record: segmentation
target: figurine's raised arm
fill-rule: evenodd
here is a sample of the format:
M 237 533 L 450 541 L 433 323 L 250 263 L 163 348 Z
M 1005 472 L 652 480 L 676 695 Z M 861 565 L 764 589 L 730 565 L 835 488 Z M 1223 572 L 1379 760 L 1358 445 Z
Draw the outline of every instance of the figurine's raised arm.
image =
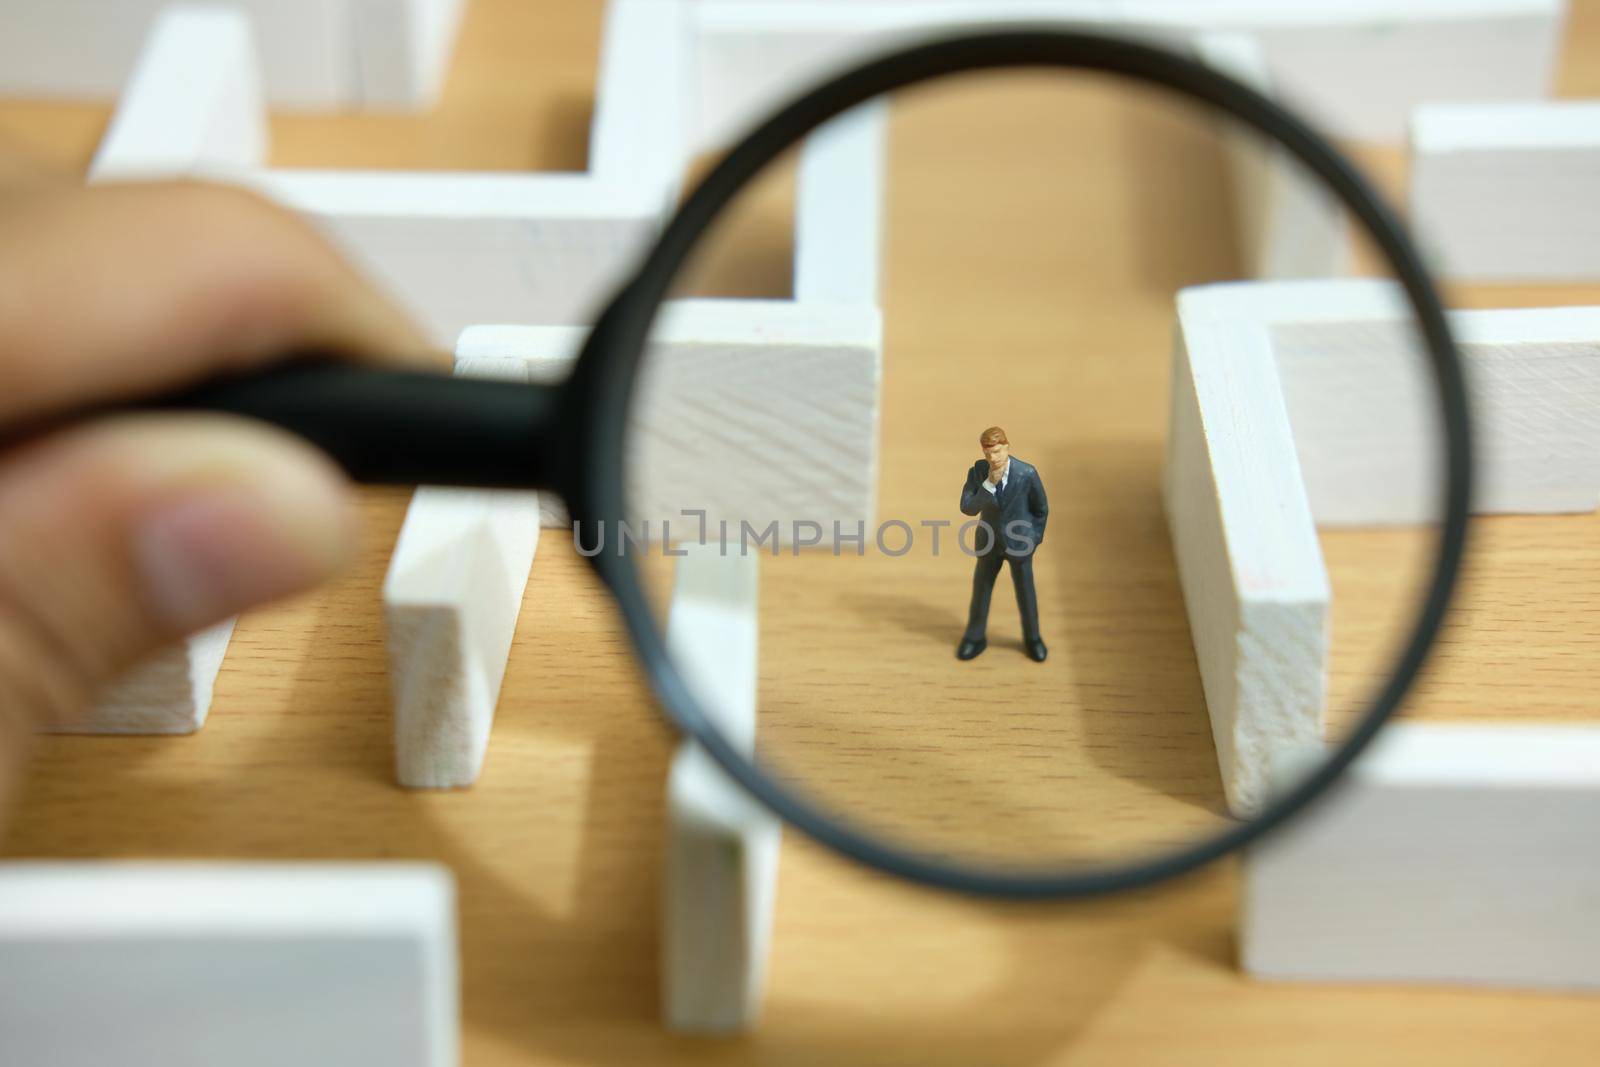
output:
M 987 461 L 980 459 L 974 464 L 965 481 L 960 500 L 960 509 L 963 514 L 973 516 L 980 513 L 988 495 L 982 486 L 988 477 L 990 468 Z

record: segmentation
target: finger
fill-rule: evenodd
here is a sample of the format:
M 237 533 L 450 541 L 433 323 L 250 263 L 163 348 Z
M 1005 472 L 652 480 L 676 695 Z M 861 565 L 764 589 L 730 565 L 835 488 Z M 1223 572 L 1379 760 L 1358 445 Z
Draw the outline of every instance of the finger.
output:
M 0 707 L 31 709 L 31 717 L 68 721 L 87 706 L 100 686 L 160 646 L 256 605 L 307 589 L 336 573 L 352 551 L 354 528 L 347 484 L 328 459 L 309 445 L 274 428 L 219 416 L 187 415 L 108 418 L 35 443 L 0 460 L 0 633 Z
M 363 358 L 449 368 L 402 313 L 364 280 L 300 217 L 240 189 L 192 183 L 159 183 L 64 190 L 43 188 L 17 193 L 0 201 L 0 400 L 0 422 L 97 402 L 152 395 L 199 378 L 262 363 L 296 348 L 325 348 Z

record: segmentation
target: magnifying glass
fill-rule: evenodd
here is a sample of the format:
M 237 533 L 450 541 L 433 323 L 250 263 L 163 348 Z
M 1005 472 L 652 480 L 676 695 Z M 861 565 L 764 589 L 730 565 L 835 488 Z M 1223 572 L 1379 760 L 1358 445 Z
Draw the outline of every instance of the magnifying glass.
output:
M 727 774 L 783 819 L 839 852 L 895 875 L 957 891 L 1011 897 L 1081 897 L 1149 884 L 1196 868 L 1260 837 L 1328 788 L 1405 698 L 1442 623 L 1464 550 L 1472 469 L 1464 373 L 1435 289 L 1402 227 L 1342 155 L 1279 103 L 1198 61 L 1151 45 L 1077 29 L 1034 27 L 962 34 L 886 54 L 826 80 L 760 123 L 707 173 L 594 326 L 565 382 L 518 385 L 307 362 L 207 385 L 158 406 L 202 407 L 262 418 L 307 436 L 365 482 L 541 488 L 565 501 L 579 546 L 614 598 L 662 708 Z M 894 423 L 844 418 L 825 388 L 829 352 L 801 336 L 753 361 L 750 339 L 684 346 L 699 298 L 739 297 L 739 243 L 792 186 L 795 151 L 814 130 L 886 94 L 895 94 L 896 136 L 948 147 L 933 166 L 891 175 L 890 249 L 949 260 L 947 292 L 884 291 L 882 376 L 860 380 L 906 401 Z M 1302 283 L 1244 290 L 1191 290 L 1209 277 L 1192 262 L 1194 221 L 1161 209 L 1175 239 L 1165 254 L 1105 238 L 1109 204 L 1076 202 L 1072 168 L 1094 164 L 1069 136 L 1075 117 L 1110 106 L 1117 121 L 1155 126 L 1217 115 L 1272 144 L 1277 163 L 1323 188 L 1366 234 L 1367 268 L 1390 278 L 1347 283 L 1324 301 Z M 758 583 L 759 653 L 754 730 L 729 724 L 667 638 L 675 574 L 708 553 Z M 1034 124 L 1036 150 L 1000 169 L 1015 180 L 1003 189 L 962 184 L 963 159 L 1000 149 L 984 138 L 1005 122 Z M 1107 327 L 1169 308 L 1182 288 L 1176 336 Z M 1293 772 L 1274 771 L 1272 723 L 1287 723 L 1301 754 Z M 787 309 L 777 300 L 739 309 L 780 340 Z M 953 333 L 917 327 L 928 308 L 959 309 Z M 1000 548 L 960 539 L 962 524 L 988 518 Z M 1228 480 L 1263 477 L 1248 502 Z M 1173 514 L 1192 499 L 1212 524 Z M 1240 726 L 1239 714 L 1264 714 L 1265 733 Z M 1272 585 L 1291 556 L 1298 581 Z

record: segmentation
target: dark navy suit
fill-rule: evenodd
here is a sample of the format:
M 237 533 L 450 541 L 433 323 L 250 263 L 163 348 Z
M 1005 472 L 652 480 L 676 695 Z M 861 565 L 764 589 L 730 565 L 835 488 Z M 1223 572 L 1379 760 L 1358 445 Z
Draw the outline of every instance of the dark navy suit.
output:
M 1036 468 L 1012 456 L 1004 488 L 992 494 L 984 486 L 990 472 L 987 460 L 978 460 L 970 470 L 961 494 L 960 508 L 963 514 L 982 518 L 994 535 L 990 538 L 981 527 L 974 529 L 970 547 L 978 550 L 965 639 L 978 640 L 984 639 L 993 586 L 1001 567 L 1009 562 L 1021 619 L 1024 642 L 1040 639 L 1037 604 L 1032 568 L 1033 554 L 1044 536 L 1048 514 L 1048 501 Z

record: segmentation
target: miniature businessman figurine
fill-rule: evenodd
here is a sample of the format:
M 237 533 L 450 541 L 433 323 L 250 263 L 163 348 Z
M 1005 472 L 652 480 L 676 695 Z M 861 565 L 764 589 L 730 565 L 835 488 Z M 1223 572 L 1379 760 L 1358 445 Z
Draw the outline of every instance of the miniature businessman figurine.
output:
M 978 440 L 985 456 L 970 469 L 961 496 L 960 507 L 964 515 L 979 516 L 985 525 L 975 528 L 974 547 L 977 553 L 967 628 L 957 650 L 958 660 L 971 660 L 986 650 L 986 626 L 994 583 L 1003 564 L 1009 563 L 1021 618 L 1025 649 L 1032 659 L 1043 663 L 1048 653 L 1040 635 L 1037 604 L 1032 566 L 1034 551 L 1043 540 L 1049 505 L 1036 468 L 1010 455 L 1006 432 L 998 426 L 985 430 Z

